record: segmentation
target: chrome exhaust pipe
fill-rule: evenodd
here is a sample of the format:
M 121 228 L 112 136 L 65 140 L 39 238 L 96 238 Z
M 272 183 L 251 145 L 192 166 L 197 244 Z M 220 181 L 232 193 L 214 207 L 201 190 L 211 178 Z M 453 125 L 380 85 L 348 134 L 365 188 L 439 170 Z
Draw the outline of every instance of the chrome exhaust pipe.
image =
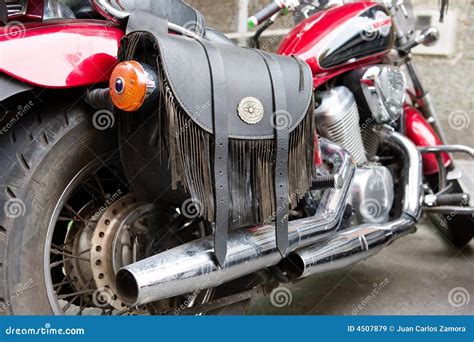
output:
M 215 260 L 212 236 L 199 239 L 129 265 L 120 269 L 116 276 L 117 289 L 122 301 L 131 306 L 141 305 L 151 302 L 192 292 L 197 288 L 203 289 L 213 287 L 257 271 L 277 264 L 282 258 L 276 246 L 275 229 L 273 224 L 232 231 L 228 238 L 228 252 L 224 266 L 221 268 Z M 329 189 L 324 192 L 321 202 L 315 215 L 311 217 L 289 222 L 289 252 L 301 247 L 307 246 L 326 239 L 333 234 L 343 215 L 346 203 L 348 191 L 351 184 L 355 169 L 355 163 L 346 151 L 339 146 L 321 137 L 320 146 L 323 159 L 334 166 L 334 174 L 343 179 L 343 186 L 339 189 Z
M 385 142 L 399 151 L 404 161 L 407 166 L 404 173 L 406 179 L 405 184 L 403 202 L 403 212 L 400 218 L 386 224 L 363 224 L 346 231 L 338 233 L 327 241 L 315 244 L 297 251 L 289 255 L 287 259 L 282 263 L 281 268 L 296 278 L 303 278 L 316 274 L 341 268 L 363 260 L 377 253 L 382 249 L 397 239 L 407 234 L 415 231 L 415 224 L 420 217 L 421 207 L 421 194 L 422 174 L 421 157 L 414 144 L 407 138 L 397 133 L 383 134 Z
M 315 244 L 297 251 L 289 255 L 282 266 L 283 270 L 295 278 L 304 278 L 313 275 L 342 268 L 363 260 L 375 254 L 395 240 L 415 230 L 415 222 L 412 217 L 406 216 L 404 213 L 401 218 L 386 224 L 381 225 L 377 224 L 364 224 L 349 230 L 341 232 L 327 242 L 319 244 Z

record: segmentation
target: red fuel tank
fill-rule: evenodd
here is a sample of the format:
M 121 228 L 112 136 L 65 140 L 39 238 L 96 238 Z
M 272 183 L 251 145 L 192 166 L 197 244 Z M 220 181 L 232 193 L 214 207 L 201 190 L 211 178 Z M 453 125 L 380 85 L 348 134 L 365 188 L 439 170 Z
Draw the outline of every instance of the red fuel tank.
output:
M 394 30 L 391 17 L 385 7 L 373 2 L 359 2 L 336 7 L 317 13 L 311 17 L 306 19 L 296 26 L 283 40 L 277 53 L 285 55 L 296 55 L 307 62 L 310 66 L 314 75 L 328 78 L 342 72 L 349 70 L 353 67 L 376 62 L 382 60 L 385 54 L 389 52 L 394 43 Z

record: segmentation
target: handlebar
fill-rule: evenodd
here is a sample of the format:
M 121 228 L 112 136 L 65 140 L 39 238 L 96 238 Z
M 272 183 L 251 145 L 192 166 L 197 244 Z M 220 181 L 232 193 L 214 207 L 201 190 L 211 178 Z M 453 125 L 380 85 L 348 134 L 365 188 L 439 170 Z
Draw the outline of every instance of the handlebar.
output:
M 248 25 L 250 29 L 254 28 L 259 25 L 266 20 L 270 18 L 284 8 L 285 6 L 284 2 L 280 0 L 274 0 L 273 2 L 248 19 Z

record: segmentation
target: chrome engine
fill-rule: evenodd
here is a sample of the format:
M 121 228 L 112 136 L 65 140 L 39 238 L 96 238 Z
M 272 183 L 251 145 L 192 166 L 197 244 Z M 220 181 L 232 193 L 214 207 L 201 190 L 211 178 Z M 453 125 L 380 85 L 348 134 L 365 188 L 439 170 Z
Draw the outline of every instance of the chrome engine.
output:
M 402 114 L 406 95 L 407 81 L 405 76 L 399 67 L 385 66 L 374 66 L 367 69 L 360 80 L 360 84 L 368 107 L 373 118 L 379 124 L 388 123 L 398 119 Z
M 349 203 L 353 206 L 354 213 L 351 224 L 374 223 L 384 223 L 389 221 L 389 213 L 393 205 L 394 197 L 394 182 L 391 172 L 385 167 L 376 162 L 376 155 L 379 145 L 379 136 L 375 128 L 379 125 L 391 122 L 399 118 L 402 113 L 405 97 L 406 79 L 402 72 L 397 68 L 389 66 L 377 66 L 367 69 L 357 70 L 353 76 L 352 87 L 339 86 L 327 91 L 316 92 L 316 97 L 320 104 L 316 109 L 316 125 L 320 134 L 338 144 L 347 150 L 354 159 L 358 165 L 350 191 Z
M 327 91 L 317 92 L 315 97 L 320 104 L 316 109 L 315 116 L 316 125 L 318 130 L 321 135 L 337 143 L 346 149 L 359 165 L 367 161 L 360 128 L 359 123 L 359 113 L 357 104 L 351 91 L 343 86 L 339 86 Z
M 351 220 L 353 224 L 372 223 L 384 223 L 389 221 L 389 213 L 393 205 L 394 197 L 393 176 L 386 167 L 375 165 L 367 167 L 357 168 L 351 188 L 348 201 L 356 211 Z

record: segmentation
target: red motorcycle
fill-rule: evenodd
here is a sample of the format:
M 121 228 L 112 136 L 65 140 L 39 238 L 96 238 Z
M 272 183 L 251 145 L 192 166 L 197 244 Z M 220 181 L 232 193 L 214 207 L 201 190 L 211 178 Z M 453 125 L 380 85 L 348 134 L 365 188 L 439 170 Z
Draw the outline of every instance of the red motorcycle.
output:
M 206 26 L 202 14 L 179 0 L 146 1 L 130 0 L 112 1 L 0 0 L 0 179 L 3 210 L 0 214 L 0 294 L 6 311 L 12 314 L 204 314 L 244 313 L 252 297 L 269 293 L 280 284 L 342 267 L 367 258 L 405 234 L 412 233 L 423 211 L 429 212 L 453 243 L 464 247 L 473 236 L 473 210 L 450 153 L 459 152 L 474 155 L 473 148 L 446 144 L 432 104 L 412 64 L 410 50 L 418 44 L 431 45 L 437 40 L 437 31 L 430 27 L 413 40 L 410 30 L 411 11 L 408 1 L 331 2 L 320 8 L 311 3 L 277 0 L 249 19 L 250 26 L 259 26 L 253 41 L 280 16 L 292 12 L 301 20 L 284 39 L 277 54 L 239 47 L 223 34 Z M 414 89 L 410 89 L 401 66 L 406 66 Z

